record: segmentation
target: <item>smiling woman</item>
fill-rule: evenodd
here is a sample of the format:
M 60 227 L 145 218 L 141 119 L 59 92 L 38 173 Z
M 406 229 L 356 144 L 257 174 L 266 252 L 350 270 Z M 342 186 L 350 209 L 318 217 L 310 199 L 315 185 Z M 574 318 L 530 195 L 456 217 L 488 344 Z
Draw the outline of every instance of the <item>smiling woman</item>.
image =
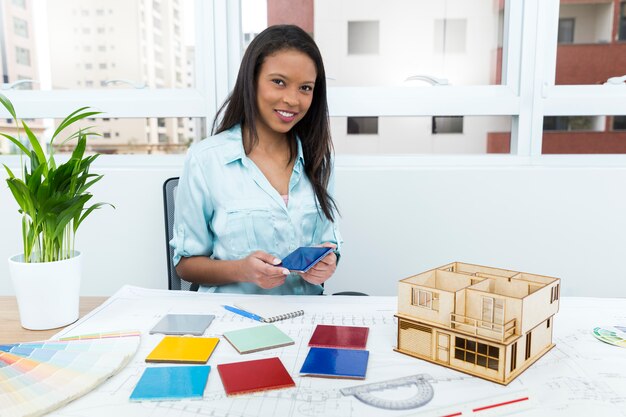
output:
M 177 193 L 174 235 L 171 244 L 175 248 L 174 263 L 180 276 L 188 281 L 199 283 L 203 291 L 278 294 L 318 294 L 322 292 L 321 284 L 330 278 L 335 270 L 341 240 L 335 221 L 337 210 L 332 194 L 332 144 L 330 136 L 324 68 L 319 50 L 310 36 L 297 26 L 282 25 L 270 27 L 258 35 L 246 50 L 233 91 L 220 110 L 214 124 L 214 136 L 193 146 L 189 151 Z M 280 266 L 281 258 L 299 247 L 316 245 L 335 248 L 308 272 L 294 273 Z

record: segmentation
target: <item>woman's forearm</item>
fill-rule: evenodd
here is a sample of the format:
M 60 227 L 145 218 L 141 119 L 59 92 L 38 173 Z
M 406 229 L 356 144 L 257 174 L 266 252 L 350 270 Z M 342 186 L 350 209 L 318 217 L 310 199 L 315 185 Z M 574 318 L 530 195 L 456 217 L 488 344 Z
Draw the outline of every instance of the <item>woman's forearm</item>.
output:
M 193 256 L 195 257 L 182 258 L 176 267 L 176 271 L 180 277 L 187 281 L 200 284 L 214 286 L 242 282 L 243 280 L 240 260 L 217 260 L 202 256 Z

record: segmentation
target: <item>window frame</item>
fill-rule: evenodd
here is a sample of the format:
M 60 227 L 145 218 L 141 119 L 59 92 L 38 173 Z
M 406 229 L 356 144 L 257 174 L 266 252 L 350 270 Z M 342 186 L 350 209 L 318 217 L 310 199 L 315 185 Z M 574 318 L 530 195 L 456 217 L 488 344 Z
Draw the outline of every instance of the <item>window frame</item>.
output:
M 512 116 L 511 153 L 507 155 L 336 155 L 336 167 L 367 166 L 373 167 L 416 166 L 525 166 L 623 166 L 626 162 L 626 155 L 541 155 L 543 116 L 602 115 L 626 115 L 626 89 L 624 85 L 555 85 L 556 56 L 559 10 L 559 0 L 505 0 L 503 32 L 502 85 L 456 86 L 435 86 L 416 89 L 400 87 L 330 87 L 328 91 L 330 117 L 441 116 Z M 242 52 L 240 13 L 240 3 L 226 0 L 194 0 L 196 32 L 196 87 L 189 89 L 134 90 L 60 90 L 52 91 L 4 90 L 23 118 L 60 118 L 86 104 L 105 112 L 108 117 L 130 118 L 137 117 L 203 117 L 209 131 L 215 114 L 234 85 Z M 182 155 L 158 157 L 151 155 L 103 155 L 98 165 L 163 166 L 163 158 L 171 159 L 171 167 L 182 164 Z M 0 155 L 0 163 L 18 164 L 19 155 Z M 8 113 L 2 108 L 0 116 L 6 118 Z

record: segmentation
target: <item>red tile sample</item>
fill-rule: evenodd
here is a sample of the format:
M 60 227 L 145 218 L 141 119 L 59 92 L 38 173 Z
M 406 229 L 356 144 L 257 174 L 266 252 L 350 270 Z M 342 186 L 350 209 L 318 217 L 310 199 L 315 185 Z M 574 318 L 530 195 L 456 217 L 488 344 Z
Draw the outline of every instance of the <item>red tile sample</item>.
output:
M 365 327 L 344 326 L 322 325 L 317 326 L 309 342 L 309 347 L 325 347 L 351 349 L 365 349 L 367 342 L 369 328 Z
M 227 395 L 234 395 L 285 388 L 295 387 L 295 383 L 278 357 L 264 359 L 222 364 L 217 366 L 221 379 Z

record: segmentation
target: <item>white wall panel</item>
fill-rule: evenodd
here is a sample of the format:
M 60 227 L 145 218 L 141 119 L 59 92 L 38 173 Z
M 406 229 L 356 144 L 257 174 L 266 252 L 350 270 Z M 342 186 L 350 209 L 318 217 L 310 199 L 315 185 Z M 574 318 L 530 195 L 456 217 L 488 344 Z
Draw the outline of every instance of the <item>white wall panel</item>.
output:
M 420 168 L 337 166 L 337 197 L 342 210 L 341 231 L 345 240 L 342 259 L 336 275 L 327 285 L 327 291 L 358 290 L 374 295 L 394 295 L 398 279 L 453 261 L 461 261 L 560 277 L 563 281 L 562 295 L 626 297 L 626 274 L 621 261 L 626 250 L 626 240 L 623 232 L 626 228 L 626 196 L 618 191 L 626 181 L 626 168 L 508 166 L 474 167 L 424 167 Z M 171 164 L 160 167 L 101 167 L 94 170 L 106 175 L 95 188 L 95 200 L 114 203 L 116 210 L 105 208 L 94 213 L 83 225 L 78 235 L 77 248 L 85 253 L 84 274 L 81 293 L 85 295 L 109 295 L 125 284 L 164 289 L 167 285 L 161 186 L 164 180 L 180 173 L 180 165 Z M 20 250 L 20 224 L 16 206 L 3 184 L 0 188 L 0 295 L 13 294 L 6 259 Z M 0 180 L 4 184 L 4 172 Z

